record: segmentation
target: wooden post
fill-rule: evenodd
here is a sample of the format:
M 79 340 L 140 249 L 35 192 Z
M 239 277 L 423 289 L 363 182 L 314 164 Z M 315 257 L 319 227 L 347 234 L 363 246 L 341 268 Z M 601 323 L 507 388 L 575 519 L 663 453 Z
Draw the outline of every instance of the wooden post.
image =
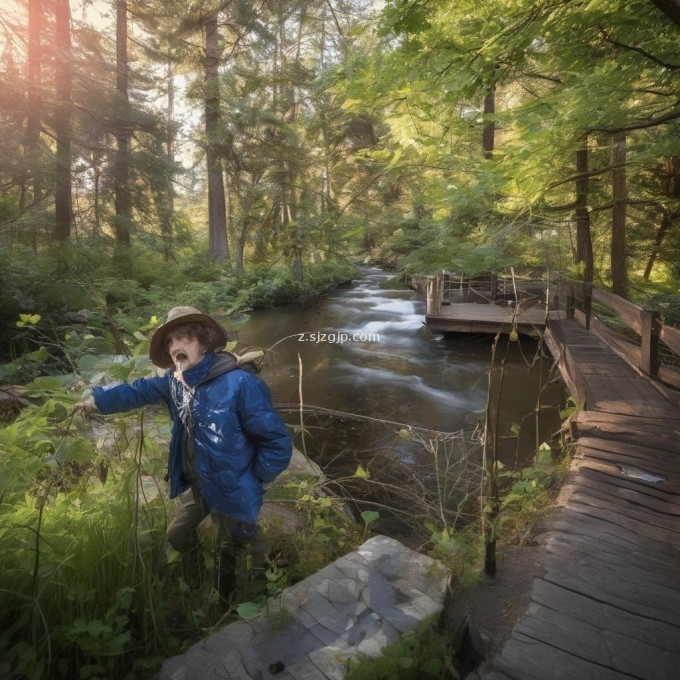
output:
M 592 312 L 592 284 L 584 282 L 583 287 L 583 292 L 584 298 L 583 302 L 585 317 L 585 327 L 588 331 L 590 328 L 590 324 Z
M 444 280 L 444 275 L 442 271 L 436 278 L 435 299 L 435 314 L 439 316 L 441 312 L 442 300 L 442 293 L 444 285 L 443 278 Z
M 567 288 L 567 292 L 565 301 L 566 305 L 565 312 L 567 319 L 574 319 L 575 302 L 575 298 L 572 287 L 572 284 L 567 283 L 565 284 L 561 284 L 560 289 L 566 286 Z
M 498 279 L 497 272 L 493 271 L 491 273 L 491 291 L 490 295 L 491 297 L 491 301 L 495 301 L 498 291 Z
M 430 316 L 434 315 L 433 308 L 434 306 L 433 291 L 435 280 L 428 280 L 426 283 L 426 315 Z
M 640 369 L 646 374 L 652 377 L 657 376 L 659 365 L 659 337 L 658 326 L 659 312 L 655 310 L 643 309 L 641 312 L 641 346 Z

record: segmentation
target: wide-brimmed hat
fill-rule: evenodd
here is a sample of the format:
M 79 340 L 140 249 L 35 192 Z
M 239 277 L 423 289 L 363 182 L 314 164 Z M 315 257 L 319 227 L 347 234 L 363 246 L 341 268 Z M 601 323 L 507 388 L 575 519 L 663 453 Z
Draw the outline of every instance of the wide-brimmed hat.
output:
M 173 362 L 164 345 L 165 336 L 171 331 L 180 326 L 195 323 L 212 328 L 218 333 L 219 347 L 225 346 L 228 339 L 227 332 L 215 319 L 193 307 L 187 306 L 178 306 L 169 311 L 165 323 L 158 327 L 150 339 L 149 356 L 152 362 L 160 368 L 169 368 L 173 366 Z M 215 347 L 210 349 L 219 349 Z

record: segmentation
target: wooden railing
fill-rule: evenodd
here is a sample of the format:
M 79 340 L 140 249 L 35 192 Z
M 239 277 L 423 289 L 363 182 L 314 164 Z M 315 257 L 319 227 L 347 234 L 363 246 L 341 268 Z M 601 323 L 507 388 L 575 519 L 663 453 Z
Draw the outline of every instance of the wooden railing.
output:
M 413 276 L 409 278 L 409 285 L 423 295 L 426 301 L 426 315 L 431 316 L 440 316 L 442 304 L 448 304 L 455 295 L 476 295 L 476 301 L 494 302 L 507 296 L 523 298 L 532 296 L 525 295 L 524 287 L 528 286 L 541 287 L 545 290 L 546 282 L 499 275 L 497 272 L 488 272 L 480 275 L 472 276 L 441 271 L 434 276 Z
M 592 285 L 560 281 L 556 285 L 558 296 L 557 306 L 564 311 L 567 318 L 575 318 L 613 348 L 618 354 L 634 367 L 649 376 L 680 389 L 680 368 L 663 364 L 660 341 L 666 346 L 674 356 L 680 355 L 680 329 L 666 325 L 662 322 L 658 311 L 638 306 L 610 292 Z M 635 340 L 613 330 L 592 314 L 592 302 L 597 303 L 616 313 L 619 320 L 637 335 Z

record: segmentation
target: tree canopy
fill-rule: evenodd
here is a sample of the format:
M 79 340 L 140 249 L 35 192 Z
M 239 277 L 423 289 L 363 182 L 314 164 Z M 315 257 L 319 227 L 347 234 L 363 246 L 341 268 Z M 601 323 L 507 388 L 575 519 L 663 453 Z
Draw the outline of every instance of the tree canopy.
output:
M 0 147 L 6 162 L 0 170 L 0 226 L 3 249 L 66 247 L 71 242 L 109 256 L 112 275 L 136 277 L 149 257 L 167 262 L 185 250 L 204 253 L 225 271 L 240 274 L 253 266 L 285 261 L 300 281 L 309 262 L 360 255 L 383 264 L 428 273 L 440 268 L 469 272 L 515 264 L 569 271 L 628 294 L 628 283 L 676 277 L 680 184 L 679 5 L 673 1 L 592 0 L 585 2 L 394 0 L 366 9 L 358 1 L 238 0 L 64 2 L 17 0 L 0 16 Z

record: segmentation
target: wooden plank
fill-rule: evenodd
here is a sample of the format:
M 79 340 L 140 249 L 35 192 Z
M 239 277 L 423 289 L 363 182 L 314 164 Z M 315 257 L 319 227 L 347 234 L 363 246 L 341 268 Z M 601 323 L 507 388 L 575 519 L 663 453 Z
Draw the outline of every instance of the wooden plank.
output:
M 484 303 L 453 303 L 443 308 L 437 315 L 429 315 L 434 317 L 449 318 L 464 321 L 492 321 L 498 323 L 526 323 L 544 326 L 546 314 L 544 308 L 533 307 L 525 309 Z
M 680 329 L 661 324 L 661 327 L 659 331 L 659 336 L 662 342 L 663 342 L 672 350 L 677 354 L 680 354 Z
M 610 630 L 647 644 L 656 644 L 661 652 L 680 653 L 680 629 L 676 626 L 633 614 L 566 589 L 557 584 L 547 582 L 542 579 L 535 579 L 530 597 L 537 603 L 574 617 L 579 617 L 585 622 L 602 629 Z
M 632 676 L 593 663 L 558 649 L 553 646 L 518 633 L 511 638 L 504 646 L 495 665 L 500 671 L 506 673 L 516 680 L 630 680 Z
M 668 410 L 667 402 L 652 388 L 639 384 L 643 381 L 625 378 L 609 378 L 589 376 L 585 378 L 589 410 L 599 410 L 624 415 L 638 415 L 657 418 L 662 417 Z
M 628 441 L 619 441 L 611 439 L 597 437 L 583 436 L 578 440 L 578 446 L 592 450 L 598 450 L 603 453 L 608 453 L 638 459 L 656 467 L 667 473 L 674 472 L 680 473 L 680 458 L 673 451 L 680 451 L 680 441 L 660 441 L 658 447 L 647 446 L 647 442 L 652 443 L 653 439 L 649 438 L 645 440 L 645 445 Z
M 657 512 L 672 516 L 680 516 L 680 506 L 676 503 L 660 499 L 635 489 L 630 489 L 619 485 L 609 484 L 604 484 L 599 481 L 580 475 L 573 479 L 574 488 L 588 489 L 606 496 L 613 498 L 620 498 L 627 502 L 639 507 L 645 508 Z
M 668 475 L 677 472 L 677 466 L 671 465 L 665 465 L 657 460 L 643 455 L 634 455 L 632 448 L 630 453 L 610 451 L 603 447 L 596 448 L 579 445 L 577 451 L 577 455 L 579 459 L 595 460 L 612 463 L 618 466 L 626 465 L 635 467 L 664 479 L 658 483 L 650 482 L 660 486 L 665 483 L 670 483 Z M 624 472 L 625 468 L 618 467 L 617 473 L 627 477 L 630 476 Z
M 596 540 L 591 540 L 590 544 L 575 546 L 553 541 L 546 544 L 546 549 L 549 554 L 554 556 L 563 563 L 568 564 L 575 561 L 581 564 L 606 573 L 613 579 L 625 578 L 629 582 L 645 582 L 649 587 L 677 592 L 677 570 L 673 574 L 668 568 L 650 569 L 647 564 L 633 564 L 623 561 L 614 563 L 612 554 L 605 551 L 599 550 Z
M 585 404 L 585 389 L 580 381 L 578 381 L 570 369 L 563 350 L 564 345 L 561 337 L 559 328 L 560 324 L 554 326 L 547 329 L 544 335 L 545 342 L 552 355 L 556 361 L 558 369 L 570 393 L 578 404 Z
M 644 581 L 635 583 L 626 579 L 620 571 L 614 575 L 604 570 L 577 563 L 567 565 L 558 557 L 547 555 L 544 580 L 561 585 L 573 591 L 632 613 L 673 625 L 678 625 L 678 610 L 680 606 L 680 595 L 677 591 Z
M 632 478 L 620 476 L 617 471 L 612 474 L 612 467 L 589 465 L 578 467 L 578 474 L 605 484 L 629 489 L 672 504 L 677 505 L 678 501 L 677 496 L 655 486 L 637 483 Z
M 660 563 L 677 566 L 678 552 L 668 545 L 651 538 L 647 538 L 624 527 L 607 521 L 599 517 L 573 512 L 564 512 L 551 523 L 551 530 L 571 534 L 587 536 L 591 539 L 605 543 L 623 554 L 627 551 L 643 557 L 647 554 Z
M 660 579 L 662 583 L 667 584 L 677 578 L 677 564 L 668 556 L 658 559 L 654 553 L 639 553 L 635 551 L 623 551 L 619 546 L 604 542 L 593 536 L 573 534 L 555 531 L 540 535 L 538 542 L 548 550 L 557 550 L 557 546 L 562 546 L 572 552 L 575 556 L 584 555 L 602 562 L 612 568 L 624 567 L 631 565 L 648 570 L 649 578 L 655 582 Z
M 665 441 L 671 442 L 680 441 L 680 420 L 674 420 L 668 415 L 662 418 L 650 418 L 581 410 L 572 417 L 572 421 L 579 436 L 596 436 L 603 439 L 626 437 L 635 442 L 638 437 L 648 438 L 652 447 L 660 446 Z
M 641 317 L 643 310 L 638 306 L 608 291 L 599 288 L 593 287 L 592 294 L 594 300 L 614 310 L 626 324 L 630 327 L 639 335 L 641 334 L 641 328 L 642 324 Z
M 648 524 L 653 527 L 659 527 L 673 532 L 680 533 L 680 516 L 665 516 L 652 510 L 633 506 L 618 498 L 612 497 L 607 498 L 599 495 L 594 490 L 580 489 L 576 488 L 571 497 L 570 502 L 619 513 L 627 518 Z
M 631 539 L 632 550 L 644 550 L 651 555 L 659 555 L 661 565 L 666 564 L 667 559 L 678 559 L 678 551 L 667 550 L 668 545 L 664 545 L 658 534 L 649 536 L 647 541 L 638 540 L 641 535 L 631 529 L 628 534 L 620 534 L 622 538 Z M 599 540 L 608 541 L 614 535 L 611 527 L 599 527 L 599 530 L 593 530 L 587 539 L 593 543 L 595 551 Z M 577 510 L 573 507 L 568 510 L 572 513 L 566 520 L 561 530 L 575 529 L 578 525 L 576 519 Z M 562 568 L 569 574 L 574 575 L 574 569 L 584 564 L 578 565 L 565 563 Z M 617 570 L 619 574 L 627 574 L 635 571 L 632 566 Z M 616 527 L 626 529 L 625 523 L 613 525 Z M 611 576 L 612 570 L 610 566 L 605 572 Z M 661 581 L 668 586 L 668 579 Z M 546 561 L 546 570 L 549 565 Z M 674 585 L 677 579 L 673 579 Z M 619 543 L 618 549 L 622 548 Z M 587 516 L 587 512 L 582 514 Z M 642 581 L 646 581 L 643 576 Z
M 589 458 L 583 458 L 578 461 L 579 465 L 579 472 L 583 473 L 585 469 L 595 470 L 600 472 L 604 472 L 610 476 L 610 483 L 619 484 L 623 481 L 636 485 L 631 488 L 640 487 L 648 489 L 652 488 L 667 495 L 669 501 L 677 502 L 680 495 L 680 486 L 669 481 L 665 481 L 658 483 L 648 482 L 644 480 L 628 476 L 622 476 L 619 468 L 613 463 L 609 463 Z
M 658 645 L 639 641 L 617 631 L 604 630 L 573 616 L 533 603 L 530 607 L 527 616 L 521 619 L 517 626 L 517 633 L 551 645 L 560 650 L 603 667 L 608 668 L 646 680 L 666 680 L 671 677 L 680 665 L 680 655 L 670 652 L 658 655 Z M 656 663 L 650 664 L 649 659 L 657 654 Z

